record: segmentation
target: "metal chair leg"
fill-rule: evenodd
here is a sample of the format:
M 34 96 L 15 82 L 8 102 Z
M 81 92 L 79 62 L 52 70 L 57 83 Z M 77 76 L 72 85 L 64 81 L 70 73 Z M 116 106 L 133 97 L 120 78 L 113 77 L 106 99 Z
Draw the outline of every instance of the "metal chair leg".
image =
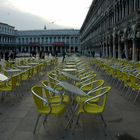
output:
M 131 99 L 131 95 L 132 96 L 134 91 L 132 89 L 130 93 L 129 92 L 128 101 L 132 100 Z
M 102 114 L 100 115 L 105 127 L 107 127 L 107 125 L 104 119 Z
M 38 123 L 41 115 L 40 113 L 37 118 L 33 132 L 35 134 Z
M 43 122 L 43 125 L 44 127 L 47 120 L 48 116 L 46 115 Z
M 138 91 L 136 96 L 134 100 L 134 104 L 135 103 L 140 93 L 140 91 Z
M 79 123 L 80 113 L 77 117 L 76 122 L 75 124 L 78 125 Z

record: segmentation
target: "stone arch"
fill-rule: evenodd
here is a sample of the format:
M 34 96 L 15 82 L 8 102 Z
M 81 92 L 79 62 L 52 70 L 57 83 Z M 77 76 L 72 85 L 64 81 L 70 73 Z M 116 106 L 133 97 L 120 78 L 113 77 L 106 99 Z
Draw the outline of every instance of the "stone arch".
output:
M 140 23 L 138 23 L 135 27 L 134 29 L 135 35 L 134 34 L 136 41 L 136 51 L 137 55 L 135 56 L 137 56 L 137 60 L 140 61 Z
M 118 42 L 120 46 L 120 57 L 122 58 L 126 58 L 125 52 L 125 48 L 124 44 L 125 40 L 125 35 L 123 30 L 119 31 L 119 42 Z
M 110 34 L 110 43 L 109 41 L 110 45 L 110 56 L 113 57 L 113 34 Z
M 133 46 L 134 32 L 132 28 L 130 27 L 129 26 L 126 30 L 125 35 L 127 45 L 128 55 L 128 59 L 131 60 L 132 60 L 132 56 Z
M 115 32 L 114 35 L 114 41 L 115 49 L 114 47 L 115 51 L 114 49 L 115 53 L 115 57 L 118 58 L 118 43 L 119 37 L 117 32 Z

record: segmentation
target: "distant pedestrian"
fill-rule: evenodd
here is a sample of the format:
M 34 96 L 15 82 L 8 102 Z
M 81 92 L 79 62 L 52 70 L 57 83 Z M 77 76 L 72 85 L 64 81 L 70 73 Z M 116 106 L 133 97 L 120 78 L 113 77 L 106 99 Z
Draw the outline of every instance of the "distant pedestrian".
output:
M 93 51 L 91 52 L 93 59 L 95 56 L 95 51 Z
M 11 49 L 9 53 L 9 57 L 12 61 L 14 58 L 14 54 L 12 50 Z
M 66 54 L 67 53 L 63 50 L 62 54 L 63 58 L 62 57 L 62 62 L 64 62 Z
M 9 52 L 7 50 L 5 53 L 5 61 L 8 61 L 9 59 Z

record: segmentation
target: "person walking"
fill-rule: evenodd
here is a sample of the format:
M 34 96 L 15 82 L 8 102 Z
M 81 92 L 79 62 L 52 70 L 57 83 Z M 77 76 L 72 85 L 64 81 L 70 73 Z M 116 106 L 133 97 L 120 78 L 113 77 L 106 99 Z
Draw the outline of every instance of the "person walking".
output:
M 65 50 L 63 50 L 62 55 L 63 57 L 62 62 L 64 62 L 66 53 Z

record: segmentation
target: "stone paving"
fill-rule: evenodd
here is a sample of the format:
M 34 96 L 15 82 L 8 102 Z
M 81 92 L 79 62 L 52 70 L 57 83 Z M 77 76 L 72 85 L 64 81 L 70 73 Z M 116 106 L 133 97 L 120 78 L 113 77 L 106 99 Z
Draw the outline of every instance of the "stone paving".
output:
M 69 129 L 66 132 L 64 129 L 67 119 L 63 116 L 59 118 L 54 117 L 50 116 L 47 123 L 45 127 L 42 125 L 43 117 L 41 119 L 39 123 L 37 131 L 35 135 L 33 133 L 34 124 L 37 116 L 37 112 L 35 106 L 33 102 L 31 93 L 30 89 L 33 85 L 40 84 L 41 80 L 47 79 L 47 73 L 38 81 L 34 82 L 29 86 L 21 91 L 24 95 L 21 99 L 14 96 L 7 96 L 4 101 L 0 101 L 0 140 L 57 140 L 62 140 L 60 139 L 69 140 L 117 140 L 117 135 L 126 133 L 140 140 L 140 103 L 139 105 L 140 100 L 139 99 L 135 105 L 131 102 L 130 102 L 120 95 L 120 90 L 113 85 L 112 87 L 110 80 L 105 82 L 106 85 L 111 85 L 112 89 L 109 95 L 108 102 L 104 113 L 104 117 L 108 125 L 105 130 L 101 120 L 99 116 L 91 116 L 83 115 L 80 119 L 80 125 L 75 128 L 75 130 Z M 100 72 L 93 68 L 93 69 L 97 74 L 97 79 L 105 79 L 104 74 Z M 104 136 L 106 132 L 107 136 Z M 127 137 L 125 140 L 129 140 Z

